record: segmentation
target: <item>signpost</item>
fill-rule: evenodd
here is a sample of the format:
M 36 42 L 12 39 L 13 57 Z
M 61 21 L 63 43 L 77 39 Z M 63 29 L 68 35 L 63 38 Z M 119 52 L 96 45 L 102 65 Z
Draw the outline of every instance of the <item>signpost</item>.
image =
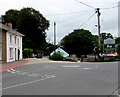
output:
M 104 40 L 104 51 L 102 52 L 107 53 L 112 53 L 116 51 L 115 44 L 115 40 L 111 38 L 107 38 L 109 39 Z
M 116 51 L 115 43 L 115 39 L 109 38 L 105 40 L 104 39 L 104 43 L 103 54 L 100 53 L 100 55 L 99 53 L 100 57 L 114 57 L 118 55 Z

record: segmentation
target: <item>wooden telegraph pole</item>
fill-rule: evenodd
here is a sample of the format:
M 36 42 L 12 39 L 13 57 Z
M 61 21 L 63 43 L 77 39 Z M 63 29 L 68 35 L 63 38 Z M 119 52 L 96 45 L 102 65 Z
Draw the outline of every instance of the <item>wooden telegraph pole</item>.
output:
M 54 21 L 54 49 L 56 49 L 56 23 Z
M 97 8 L 96 11 L 98 19 L 98 48 L 100 52 L 101 48 L 101 44 L 100 33 L 100 17 L 101 13 L 99 12 L 100 8 Z

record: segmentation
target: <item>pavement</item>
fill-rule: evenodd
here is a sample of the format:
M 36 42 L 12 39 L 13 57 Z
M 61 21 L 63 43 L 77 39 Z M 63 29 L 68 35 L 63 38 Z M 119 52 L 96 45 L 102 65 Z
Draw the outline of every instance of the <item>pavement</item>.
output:
M 27 64 L 33 64 L 46 63 L 52 63 L 50 62 L 59 63 L 70 63 L 69 61 L 53 61 L 48 58 L 49 57 L 44 57 L 42 58 L 26 58 L 22 60 L 17 61 L 4 64 L 3 63 L 0 67 L 0 72 L 8 70 L 22 65 Z M 71 64 L 72 63 L 74 62 L 71 62 Z
M 57 63 L 72 63 L 74 62 L 66 61 L 55 61 L 51 60 L 47 57 L 42 57 L 44 58 L 29 58 L 25 59 L 28 60 L 28 64 L 33 64 L 46 63 L 52 63 L 50 62 L 54 63 L 52 62 Z M 79 61 L 78 60 L 78 62 L 79 62 Z M 76 63 L 76 62 L 75 61 L 75 63 Z
M 28 60 L 24 59 L 22 60 L 21 60 L 13 62 L 2 64 L 0 67 L 0 72 L 4 71 L 17 67 L 28 63 Z

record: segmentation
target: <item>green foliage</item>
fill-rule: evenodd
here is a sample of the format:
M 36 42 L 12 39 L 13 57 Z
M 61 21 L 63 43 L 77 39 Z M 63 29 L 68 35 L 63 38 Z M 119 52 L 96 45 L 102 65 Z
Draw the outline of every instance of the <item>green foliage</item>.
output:
M 118 45 L 118 56 L 120 59 L 120 42 Z
M 17 29 L 16 25 L 17 27 L 17 22 L 19 15 L 19 11 L 17 10 L 11 9 L 7 11 L 6 10 L 5 15 L 2 16 L 2 23 L 10 22 L 14 25 L 12 25 L 13 29 Z
M 56 61 L 60 60 L 63 60 L 64 58 L 61 54 L 55 53 L 51 56 L 50 55 L 50 59 L 53 60 L 58 60 Z
M 120 37 L 117 37 L 115 40 L 116 44 L 119 44 L 120 42 Z
M 23 52 L 23 56 L 24 58 L 28 58 L 32 56 L 30 55 L 33 54 L 33 49 L 28 48 L 24 48 Z
M 10 22 L 13 24 L 13 29 L 17 29 L 17 31 L 25 35 L 25 37 L 23 37 L 23 45 L 24 45 L 23 47 L 25 48 L 40 49 L 44 48 L 44 44 L 46 44 L 46 39 L 45 41 L 46 35 L 45 31 L 48 29 L 49 25 L 49 21 L 47 20 L 46 19 L 40 12 L 32 8 L 24 8 L 19 11 L 17 10 L 9 10 L 5 13 L 6 14 L 2 16 L 3 22 L 3 23 Z
M 80 56 L 81 55 L 87 55 L 89 53 L 93 52 L 94 44 L 93 46 L 93 41 L 96 41 L 93 39 L 96 39 L 91 33 L 90 31 L 82 29 L 76 29 L 78 30 L 73 30 L 75 31 L 66 36 L 61 40 L 61 44 L 64 48 L 69 54 L 76 54 L 79 58 Z
M 115 40 L 117 47 L 118 56 L 120 59 L 120 37 L 117 37 Z
M 110 33 L 101 33 L 100 36 L 102 41 L 103 41 L 108 38 L 112 38 L 113 40 L 113 35 Z

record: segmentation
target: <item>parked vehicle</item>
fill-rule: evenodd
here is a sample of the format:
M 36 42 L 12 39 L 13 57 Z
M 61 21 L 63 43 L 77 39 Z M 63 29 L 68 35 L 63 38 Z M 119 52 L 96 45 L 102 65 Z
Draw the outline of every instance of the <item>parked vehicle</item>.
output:
M 43 54 L 41 53 L 37 53 L 36 56 L 36 58 L 42 58 Z

